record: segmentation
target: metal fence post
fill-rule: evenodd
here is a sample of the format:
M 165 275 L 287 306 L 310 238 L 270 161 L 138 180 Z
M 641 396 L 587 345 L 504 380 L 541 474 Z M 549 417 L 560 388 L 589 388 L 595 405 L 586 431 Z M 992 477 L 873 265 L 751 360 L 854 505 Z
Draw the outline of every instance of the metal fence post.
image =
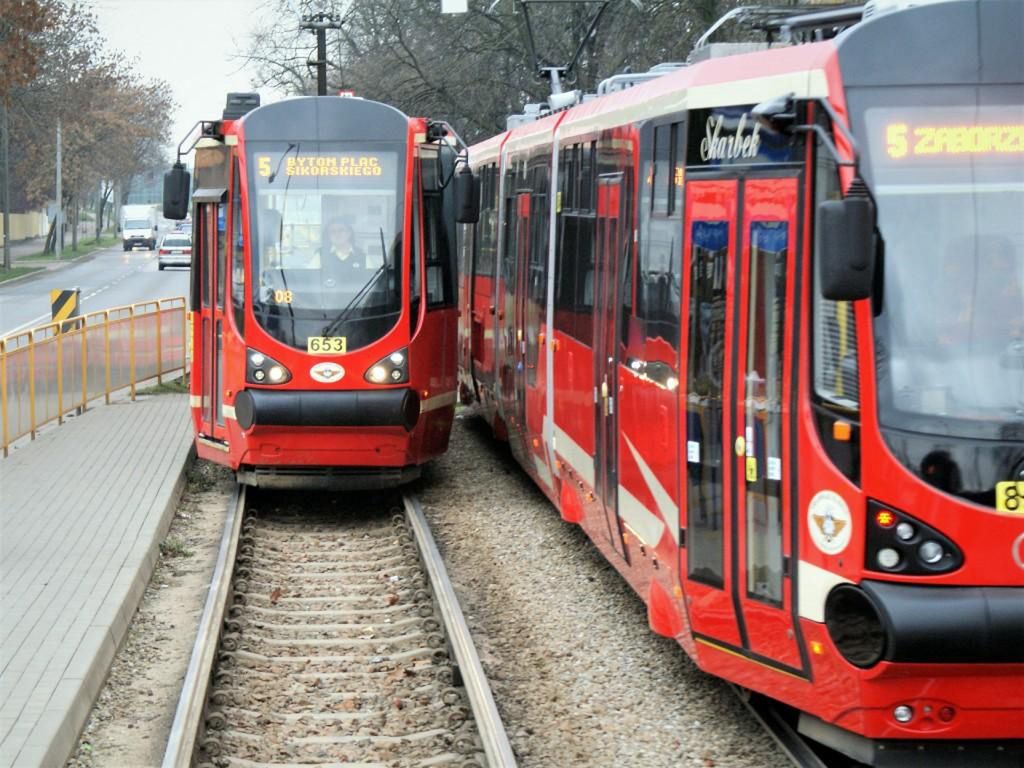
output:
M 35 402 L 35 348 L 34 331 L 30 330 L 28 333 L 29 344 L 28 348 L 29 364 L 29 400 L 30 422 L 30 436 L 33 441 L 35 438 L 36 411 Z
M 109 310 L 104 310 L 104 349 L 105 371 L 105 404 L 110 405 L 111 380 L 110 361 L 109 317 Z
M 5 458 L 8 456 L 9 432 L 8 395 L 7 370 L 7 353 L 5 341 L 0 340 L 0 407 L 2 407 L 2 426 L 3 454 Z
M 88 347 L 87 320 L 83 319 L 81 322 L 82 346 L 82 397 L 80 413 L 84 413 L 86 409 L 88 400 L 88 387 L 87 383 L 88 367 Z
M 52 342 L 56 345 L 56 364 L 57 404 L 57 415 L 58 425 L 63 424 L 63 349 L 61 327 L 62 326 L 58 325 Z
M 136 398 L 136 372 L 135 327 L 135 308 L 133 304 L 129 309 L 129 363 L 130 397 L 133 402 Z
M 162 374 L 163 370 L 162 349 L 162 300 L 157 300 L 156 325 L 156 345 L 157 367 L 157 379 L 158 385 L 162 385 Z

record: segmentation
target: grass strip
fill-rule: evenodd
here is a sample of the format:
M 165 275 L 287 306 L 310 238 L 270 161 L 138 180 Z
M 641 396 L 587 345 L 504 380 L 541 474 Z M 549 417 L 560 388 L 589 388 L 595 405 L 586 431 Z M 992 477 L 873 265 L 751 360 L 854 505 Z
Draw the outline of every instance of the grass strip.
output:
M 0 283 L 20 277 L 24 275 L 43 270 L 42 267 L 20 266 L 15 266 L 8 270 L 6 270 L 0 267 Z
M 97 250 L 110 247 L 118 243 L 120 239 L 115 235 L 102 236 L 99 241 L 91 240 L 84 242 L 80 240 L 78 250 L 72 251 L 69 246 L 64 249 L 63 257 L 59 261 L 64 262 L 90 253 Z M 38 252 L 19 257 L 14 262 L 41 262 L 45 261 L 58 262 L 53 253 Z

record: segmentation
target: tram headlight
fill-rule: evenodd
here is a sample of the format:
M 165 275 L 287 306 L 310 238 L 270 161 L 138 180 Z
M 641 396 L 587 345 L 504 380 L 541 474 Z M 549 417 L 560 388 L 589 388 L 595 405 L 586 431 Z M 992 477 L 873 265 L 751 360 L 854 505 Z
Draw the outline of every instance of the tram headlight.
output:
M 246 379 L 247 383 L 266 384 L 282 384 L 288 382 L 292 377 L 291 373 L 285 366 L 261 352 L 248 348 L 246 356 Z
M 939 562 L 945 554 L 942 545 L 935 541 L 929 540 L 922 543 L 918 549 L 918 554 L 921 560 L 926 564 L 933 565 Z
M 936 529 L 904 512 L 874 501 L 869 501 L 868 526 L 865 551 L 865 567 L 870 570 L 909 575 L 927 575 L 950 572 L 963 565 L 963 555 L 952 541 Z
M 899 705 L 893 709 L 893 716 L 896 721 L 902 724 L 910 722 L 913 718 L 913 708 L 907 705 Z
M 400 384 L 408 381 L 408 356 L 407 349 L 400 349 L 373 364 L 365 373 L 364 378 L 371 383 L 378 384 Z
M 891 548 L 883 548 L 878 551 L 876 559 L 878 565 L 884 569 L 891 570 L 899 566 L 901 558 L 899 552 Z

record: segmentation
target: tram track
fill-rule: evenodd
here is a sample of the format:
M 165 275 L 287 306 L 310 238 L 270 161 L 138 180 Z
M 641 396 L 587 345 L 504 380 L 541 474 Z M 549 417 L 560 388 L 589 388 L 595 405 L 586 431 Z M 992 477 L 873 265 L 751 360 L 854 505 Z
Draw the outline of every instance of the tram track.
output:
M 729 684 L 748 710 L 784 753 L 795 768 L 867 768 L 869 767 L 813 742 L 800 733 L 793 722 L 794 711 L 763 695 L 734 684 Z
M 361 506 L 324 497 L 275 496 L 239 486 L 232 495 L 215 569 L 163 763 L 166 768 L 296 766 L 515 766 L 515 760 L 445 568 L 416 498 L 394 494 L 361 497 Z

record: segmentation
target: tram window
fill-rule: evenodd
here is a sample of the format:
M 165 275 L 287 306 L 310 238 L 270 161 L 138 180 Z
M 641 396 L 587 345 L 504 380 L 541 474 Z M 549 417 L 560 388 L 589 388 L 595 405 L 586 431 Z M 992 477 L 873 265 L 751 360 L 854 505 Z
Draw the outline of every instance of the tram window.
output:
M 451 250 L 447 231 L 444 225 L 441 195 L 424 193 L 424 226 L 426 287 L 428 308 L 453 307 L 455 302 L 451 266 Z
M 231 271 L 231 298 L 236 328 L 240 334 L 244 334 L 244 240 L 242 223 L 241 190 L 239 165 L 236 157 L 234 162 L 233 177 L 233 191 L 231 225 L 232 254 Z
M 671 165 L 671 178 L 667 181 L 670 186 L 669 215 L 682 215 L 683 203 L 683 187 L 685 160 L 685 143 L 686 139 L 685 122 L 672 123 L 671 129 L 672 149 Z
M 653 217 L 649 220 L 645 238 L 642 243 L 637 279 L 637 317 L 642 321 L 646 338 L 661 339 L 674 349 L 678 348 L 681 291 L 681 221 Z
M 410 334 L 414 335 L 418 326 L 421 295 L 421 289 L 418 266 L 422 258 L 422 244 L 420 214 L 421 206 L 420 180 L 418 164 L 414 164 L 413 173 L 413 188 L 411 212 L 412 230 L 412 239 L 409 272 L 410 285 L 409 289 L 410 301 Z
M 593 217 L 570 214 L 562 216 L 562 239 L 556 262 L 555 327 L 585 344 L 592 345 L 594 285 L 593 239 L 594 221 Z
M 210 236 L 209 215 L 209 204 L 200 207 L 200 225 L 199 229 L 200 239 L 200 268 L 201 298 L 203 307 L 209 307 L 211 303 L 210 281 L 211 261 L 210 246 L 215 240 Z
M 224 309 L 225 292 L 228 279 L 226 272 L 227 254 L 227 225 L 226 221 L 227 211 L 225 204 L 221 203 L 217 205 L 216 272 L 215 276 L 216 284 L 216 305 L 218 309 Z
M 562 149 L 560 157 L 560 172 L 561 209 L 575 209 L 575 190 L 578 183 L 578 177 L 574 163 L 574 159 L 578 145 L 574 147 L 566 147 Z
M 531 214 L 530 219 L 531 237 L 530 242 L 528 299 L 543 305 L 546 298 L 548 219 L 547 189 L 548 185 L 548 167 L 544 165 L 533 169 L 531 177 Z
M 580 180 L 579 198 L 576 202 L 576 208 L 580 210 L 594 211 L 595 205 L 595 167 L 596 141 L 582 145 L 579 176 Z
M 748 461 L 753 458 L 755 471 L 746 476 L 747 595 L 781 606 L 783 594 L 782 506 L 781 487 L 783 376 L 785 341 L 786 266 L 788 245 L 788 226 L 782 222 L 754 222 L 749 229 L 750 272 L 748 298 L 748 332 L 745 383 L 745 433 L 752 443 L 747 445 Z
M 856 327 L 852 302 L 826 300 L 821 295 L 818 261 L 820 256 L 816 251 L 814 275 L 814 383 L 816 395 L 825 401 L 845 409 L 859 409 L 859 387 Z M 817 143 L 815 173 L 816 202 L 840 198 L 839 178 L 834 160 L 818 139 Z
M 671 152 L 671 132 L 669 124 L 655 127 L 654 138 L 654 149 L 653 178 L 652 183 L 653 187 L 652 208 L 652 213 L 667 215 L 669 211 L 670 189 L 671 180 L 669 171 Z
M 690 578 L 719 587 L 723 585 L 723 398 L 722 394 L 725 339 L 726 271 L 729 229 L 726 221 L 696 221 L 692 224 L 690 263 L 691 298 L 688 347 L 686 419 L 687 461 L 688 571 Z
M 476 255 L 473 266 L 473 272 L 475 276 L 494 277 L 497 236 L 497 173 L 495 165 L 491 164 L 481 169 L 481 210 L 477 233 Z

